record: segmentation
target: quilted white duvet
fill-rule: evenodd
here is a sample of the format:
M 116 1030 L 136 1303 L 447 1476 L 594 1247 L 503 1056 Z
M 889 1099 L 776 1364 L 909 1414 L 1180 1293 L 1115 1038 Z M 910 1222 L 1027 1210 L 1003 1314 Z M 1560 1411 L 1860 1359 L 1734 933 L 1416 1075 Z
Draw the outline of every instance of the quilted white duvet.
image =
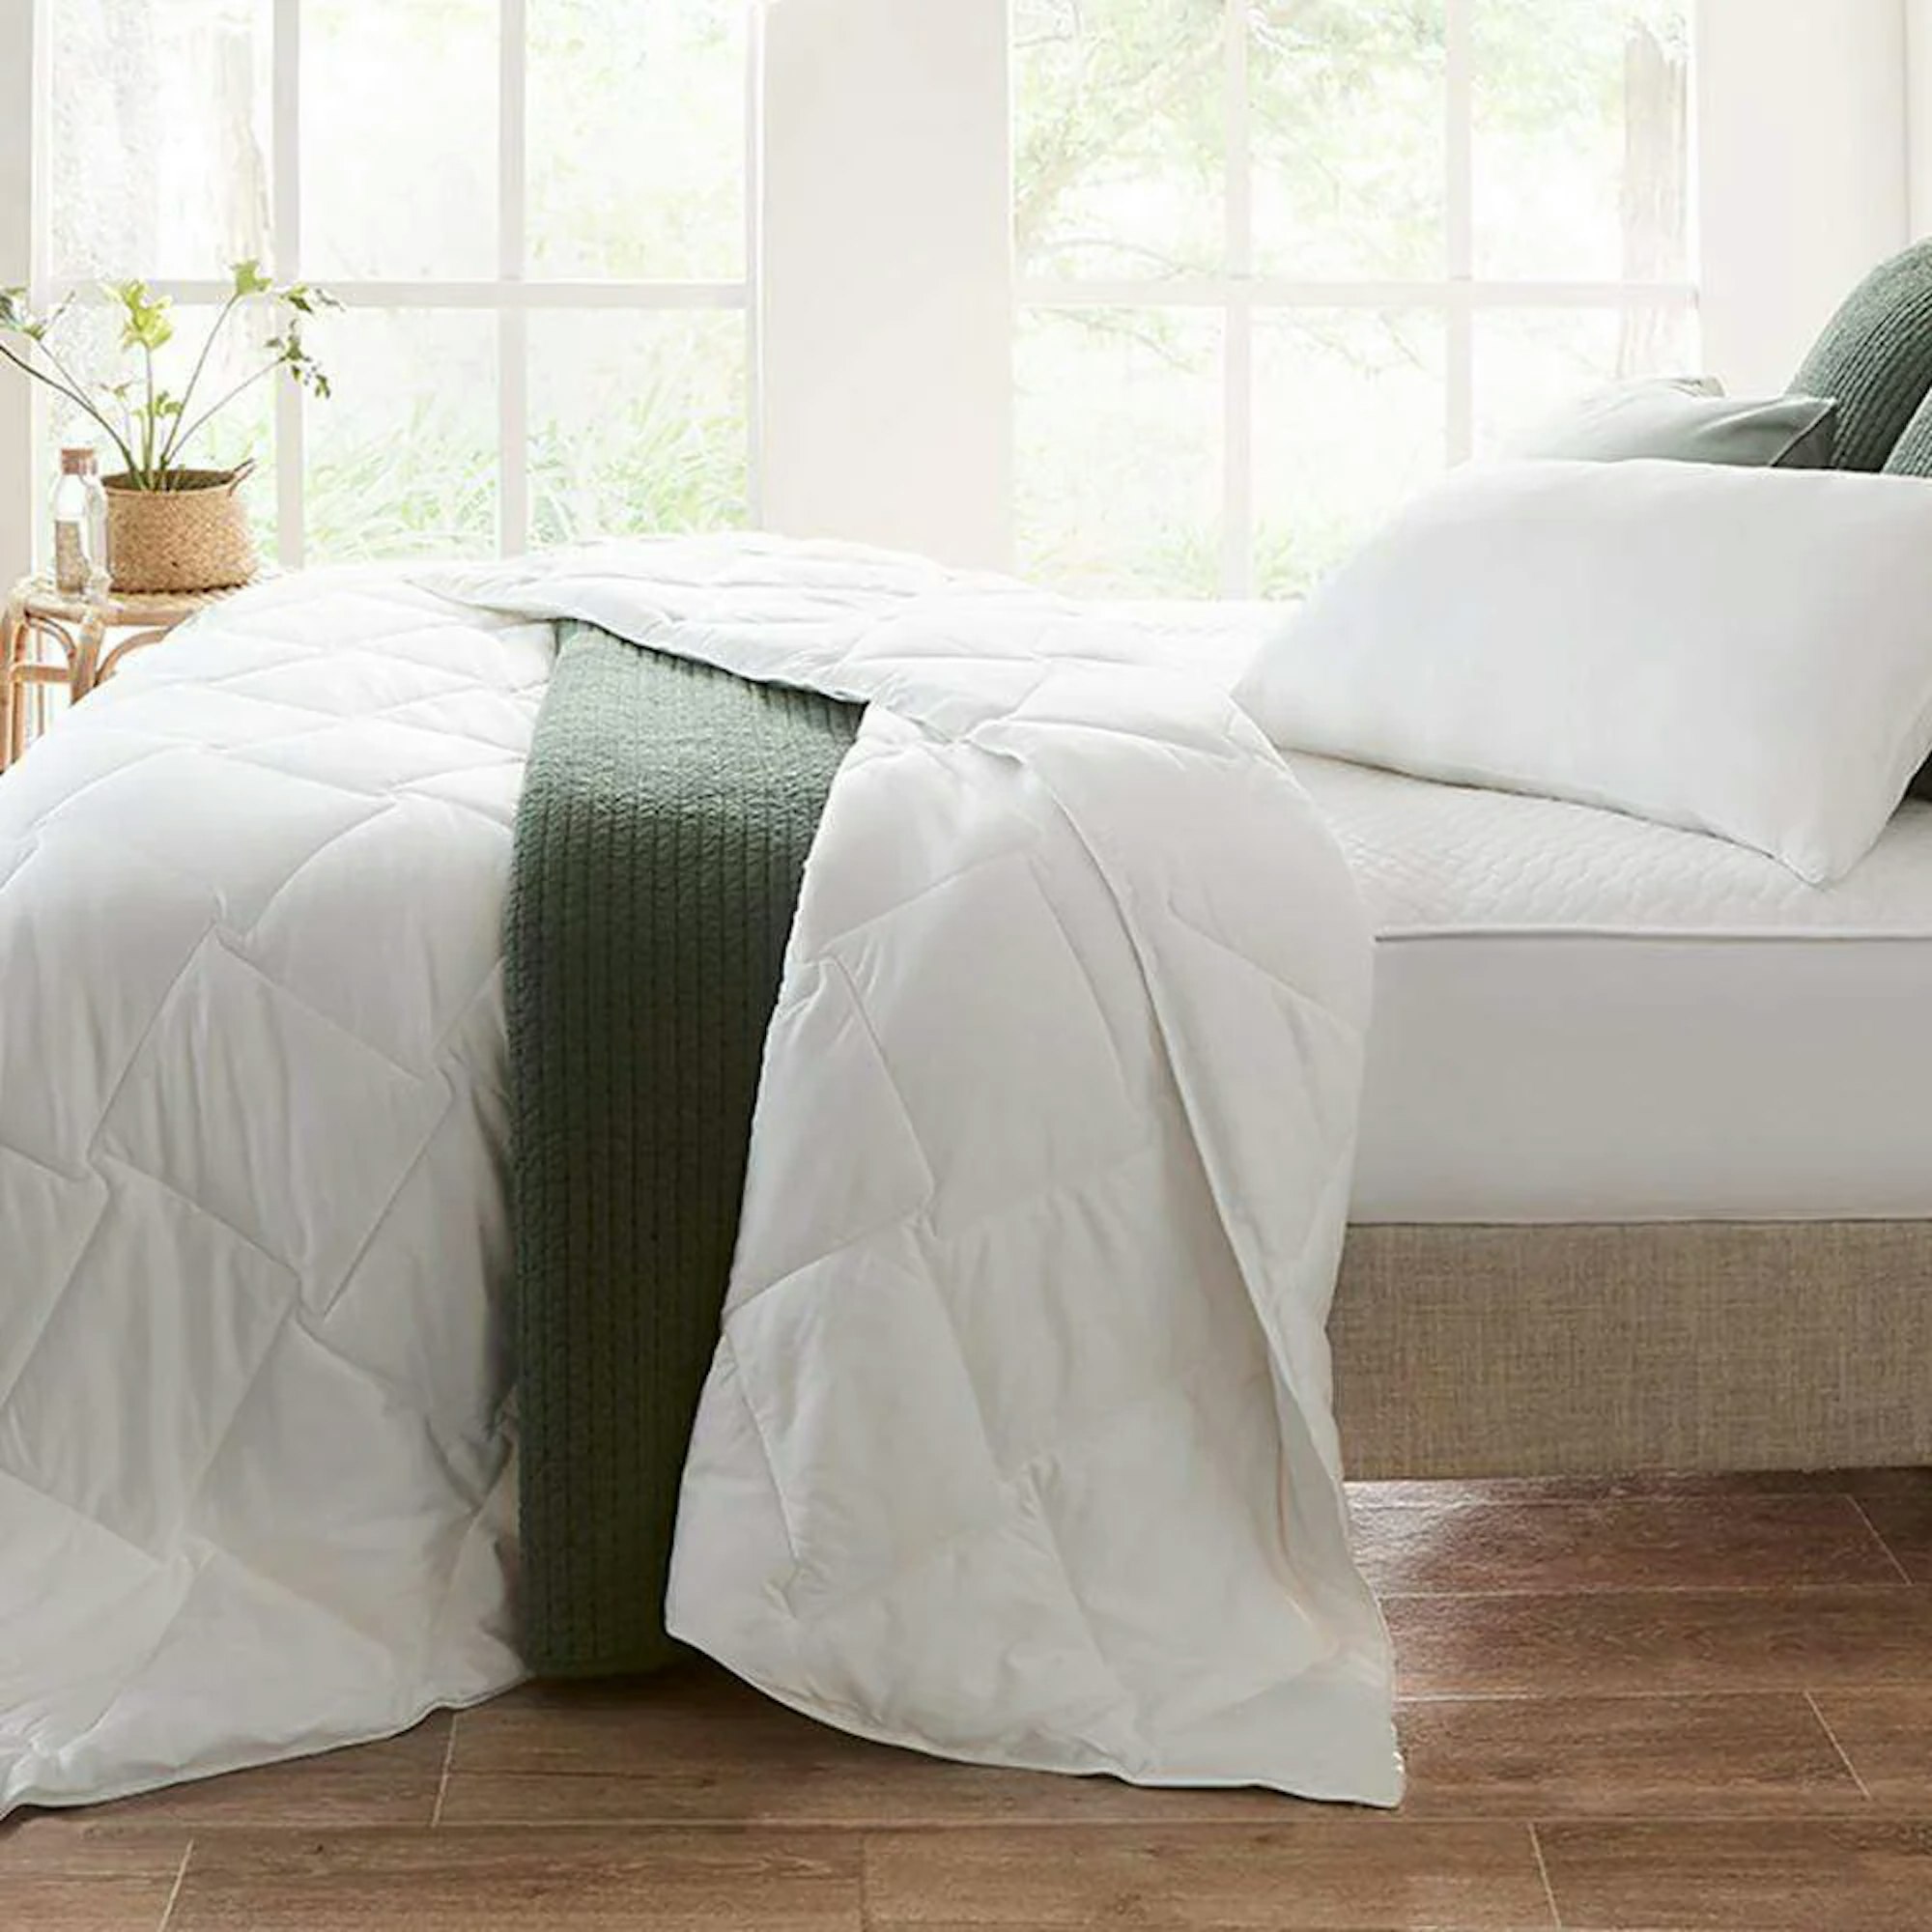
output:
M 1151 628 L 869 553 L 738 539 L 640 545 L 440 581 L 323 573 L 252 591 L 142 657 L 0 780 L 0 1804 L 80 1802 L 386 1732 L 514 1682 L 512 1402 L 499 1316 L 508 1273 L 498 924 L 522 768 L 561 615 L 745 672 L 874 701 L 813 847 L 767 1054 L 724 1335 L 688 1459 L 668 1608 L 673 1630 L 781 1699 L 861 1733 L 970 1759 L 1390 1803 L 1400 1795 L 1386 1635 L 1348 1552 L 1322 1330 L 1346 1213 L 1369 987 L 1369 941 L 1347 871 L 1313 809 L 1256 731 Z

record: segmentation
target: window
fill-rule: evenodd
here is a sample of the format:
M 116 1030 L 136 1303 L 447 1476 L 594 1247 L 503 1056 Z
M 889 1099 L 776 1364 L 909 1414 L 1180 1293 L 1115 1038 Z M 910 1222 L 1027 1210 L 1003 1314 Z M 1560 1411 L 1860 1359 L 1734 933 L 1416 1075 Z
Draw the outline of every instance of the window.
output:
M 256 396 L 257 506 L 287 559 L 545 541 L 585 530 L 743 521 L 912 547 L 1083 589 L 1177 594 L 1297 590 L 1402 497 L 1463 456 L 1494 450 L 1562 399 L 1617 375 L 1699 365 L 1759 391 L 1786 381 L 1833 299 L 1925 223 L 1909 219 L 1910 91 L 1899 0 L 1768 9 L 1758 0 L 15 0 L 0 6 L 0 281 L 33 277 L 41 298 L 104 271 L 147 273 L 186 308 L 213 299 L 238 253 L 329 283 L 349 303 L 314 339 L 338 386 L 330 405 Z M 21 385 L 0 384 L 0 547 L 18 558 L 38 513 Z M 1690 128 L 1692 12 L 1700 114 Z
M 227 263 L 246 257 L 327 286 L 345 306 L 311 327 L 311 346 L 336 385 L 327 404 L 261 386 L 204 448 L 212 463 L 261 453 L 253 508 L 285 563 L 555 542 L 581 533 L 745 523 L 756 497 L 752 18 L 740 0 L 62 0 L 48 12 L 50 84 L 37 279 L 42 298 L 86 290 L 101 274 L 142 274 L 176 301 L 186 336 L 223 293 Z M 248 368 L 239 342 L 213 378 L 237 381 Z
M 1689 0 L 1013 0 L 1016 491 L 1021 568 L 1068 587 L 1157 594 L 1281 595 L 1300 590 L 1407 494 L 1450 464 L 1494 448 L 1563 398 L 1618 376 L 1694 367 L 1697 348 L 1689 210 Z

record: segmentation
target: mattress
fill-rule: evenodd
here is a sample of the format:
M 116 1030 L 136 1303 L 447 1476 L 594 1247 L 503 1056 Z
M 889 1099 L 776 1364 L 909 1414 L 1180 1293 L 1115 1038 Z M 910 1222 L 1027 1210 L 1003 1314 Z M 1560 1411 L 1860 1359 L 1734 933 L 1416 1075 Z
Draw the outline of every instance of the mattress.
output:
M 1378 934 L 1377 993 L 1351 1218 L 1360 1223 L 1523 1223 L 1932 1218 L 1932 806 L 1906 805 L 1871 856 L 1834 888 L 1811 889 L 1774 862 L 1722 841 L 1580 806 L 1441 785 L 1312 757 L 1294 765 L 1343 843 Z

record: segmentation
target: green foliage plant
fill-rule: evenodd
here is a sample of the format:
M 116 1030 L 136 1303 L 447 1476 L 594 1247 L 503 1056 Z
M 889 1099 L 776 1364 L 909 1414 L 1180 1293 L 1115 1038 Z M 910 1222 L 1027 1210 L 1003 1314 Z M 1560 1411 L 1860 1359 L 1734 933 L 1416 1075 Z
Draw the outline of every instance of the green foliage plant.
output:
M 74 302 L 71 295 L 46 314 L 32 311 L 22 288 L 0 288 L 0 357 L 78 408 L 113 443 L 129 487 L 148 492 L 174 492 L 203 479 L 185 463 L 189 446 L 210 422 L 246 391 L 281 369 L 318 399 L 330 395 L 329 380 L 306 349 L 301 325 L 322 309 L 339 306 L 324 290 L 302 281 L 276 285 L 252 259 L 233 264 L 229 292 L 200 349 L 179 396 L 157 382 L 156 356 L 175 338 L 172 300 L 137 279 L 105 285 L 102 292 L 120 323 L 120 348 L 135 359 L 135 373 L 109 384 L 90 384 L 73 373 L 60 341 L 60 326 Z M 212 353 L 230 322 L 244 307 L 270 310 L 270 327 L 259 365 L 211 402 L 201 393 Z

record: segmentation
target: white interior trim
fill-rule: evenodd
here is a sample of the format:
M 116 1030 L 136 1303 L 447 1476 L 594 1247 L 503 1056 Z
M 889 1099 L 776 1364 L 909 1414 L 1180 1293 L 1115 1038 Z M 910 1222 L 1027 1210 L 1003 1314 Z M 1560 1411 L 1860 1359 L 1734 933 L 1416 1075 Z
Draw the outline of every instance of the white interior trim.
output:
M 499 0 L 498 156 L 498 280 L 504 286 L 521 285 L 526 271 L 527 0 Z M 497 345 L 498 416 L 497 542 L 500 554 L 515 555 L 526 551 L 530 533 L 528 465 L 528 329 L 526 309 L 516 303 L 502 303 L 498 291 Z
M 300 0 L 274 0 L 271 33 L 271 216 L 277 278 L 285 281 L 299 277 L 301 257 L 300 74 Z M 303 398 L 299 385 L 286 372 L 276 379 L 274 424 L 277 524 L 277 561 L 286 570 L 300 568 L 305 551 L 304 483 L 305 439 Z M 163 291 L 185 302 L 197 298 L 186 290 L 204 288 L 202 284 L 186 283 Z
M 1926 139 L 1927 109 L 1908 107 L 1907 0 L 1699 0 L 1696 124 L 1706 362 L 1737 392 L 1782 391 L 1833 308 L 1866 271 L 1906 243 L 1913 230 L 1908 158 L 1915 141 Z
M 784 532 L 858 539 L 922 552 L 954 564 L 1004 567 L 1010 559 L 1012 302 L 1008 8 L 1005 0 L 784 0 L 766 19 L 763 348 L 766 522 Z
M 1191 276 L 1185 279 L 1081 281 L 1029 279 L 1017 284 L 1017 298 L 1025 306 L 1078 306 L 1222 307 L 1240 299 L 1258 308 L 1354 308 L 1375 310 L 1406 307 L 1486 309 L 1560 308 L 1634 308 L 1695 304 L 1700 292 L 1695 282 L 1561 282 L 1474 281 L 1463 279 L 1326 282 Z
M 330 276 L 326 283 L 329 295 L 348 307 L 433 309 L 732 309 L 747 306 L 746 283 L 571 281 L 340 280 Z M 225 280 L 149 278 L 150 290 L 185 304 L 219 301 L 230 292 Z M 104 299 L 93 282 L 65 279 L 50 284 L 55 296 L 72 294 L 80 302 Z M 299 271 L 292 250 L 277 249 L 277 273 L 292 275 Z
M 1225 256 L 1229 279 L 1224 324 L 1223 425 L 1222 588 L 1230 598 L 1250 596 L 1253 582 L 1255 473 L 1253 419 L 1255 407 L 1253 266 L 1254 251 L 1251 52 L 1247 0 L 1227 0 L 1224 22 L 1226 151 L 1224 160 Z
M 33 103 L 38 45 L 43 44 L 39 3 L 0 6 L 0 286 L 30 285 L 35 282 L 35 211 L 38 204 Z M 10 368 L 0 368 L 0 593 L 31 567 L 37 540 L 35 386 Z
M 1932 0 L 1906 0 L 1907 62 L 1905 71 L 1909 185 L 1908 189 L 1909 225 L 1914 239 L 1932 235 Z
M 494 281 L 359 280 L 330 286 L 351 308 L 481 310 L 498 315 L 502 546 L 520 549 L 528 530 L 526 314 L 539 310 L 744 312 L 753 519 L 906 545 L 970 563 L 1010 562 L 1011 325 L 1016 307 L 1122 306 L 1215 310 L 1225 319 L 1223 582 L 1238 595 L 1252 577 L 1254 319 L 1271 309 L 1431 309 L 1447 320 L 1447 447 L 1453 461 L 1473 443 L 1472 317 L 1489 309 L 1701 306 L 1710 366 L 1739 390 L 1781 388 L 1832 304 L 1876 260 L 1932 226 L 1932 0 L 1697 0 L 1697 281 L 1649 283 L 1478 281 L 1473 228 L 1473 0 L 1446 0 L 1446 257 L 1442 279 L 1338 283 L 1253 276 L 1244 5 L 1227 0 L 1227 273 L 1195 279 L 1084 282 L 1014 277 L 1009 234 L 1009 26 L 1005 0 L 791 0 L 772 13 L 753 7 L 747 85 L 747 276 L 724 282 L 526 281 L 524 0 L 500 0 L 499 253 Z M 68 292 L 47 276 L 38 159 L 49 62 L 43 0 L 0 0 L 0 281 L 26 281 L 43 302 Z M 272 195 L 278 275 L 301 273 L 300 0 L 272 0 Z M 26 384 L 0 381 L 0 575 L 24 567 L 34 544 L 46 409 Z M 301 562 L 304 440 L 301 394 L 285 380 L 276 400 L 276 485 L 283 564 Z M 184 303 L 219 299 L 220 280 L 156 282 Z
M 1475 442 L 1475 333 L 1471 313 L 1490 293 L 1475 284 L 1475 61 L 1473 0 L 1445 0 L 1445 175 L 1446 267 L 1452 294 L 1446 338 L 1446 456 L 1452 466 L 1472 456 Z M 1547 287 L 1526 292 L 1541 299 L 1521 301 L 1521 306 L 1546 305 L 1553 292 Z M 1619 286 L 1616 300 L 1630 300 L 1632 292 Z
M 759 21 L 753 9 L 748 68 L 747 275 L 729 282 L 526 280 L 527 0 L 498 0 L 497 262 L 494 280 L 328 279 L 329 294 L 351 309 L 483 311 L 497 316 L 498 550 L 521 553 L 530 537 L 527 315 L 538 310 L 747 312 L 750 488 L 754 513 L 760 493 L 756 307 Z M 44 223 L 32 213 L 45 202 L 15 183 L 39 118 L 28 110 L 47 90 L 45 75 L 32 83 L 33 17 L 45 0 L 0 0 L 0 281 L 32 281 L 40 302 L 71 295 L 82 302 L 104 299 L 94 283 L 7 266 L 15 252 L 44 251 Z M 270 138 L 274 273 L 284 281 L 302 276 L 301 0 L 271 0 Z M 12 564 L 14 531 L 35 529 L 36 454 L 44 440 L 33 397 L 23 406 L 10 384 L 0 384 L 0 565 Z M 277 560 L 287 570 L 304 561 L 305 418 L 302 391 L 287 375 L 278 382 L 274 412 Z M 230 290 L 219 278 L 150 278 L 153 291 L 185 305 L 219 303 Z M 37 43 L 44 62 L 46 36 Z
M 1478 278 L 1475 224 L 1476 0 L 1444 0 L 1444 268 L 1441 276 L 1421 279 L 1330 282 L 1256 276 L 1253 271 L 1253 174 L 1249 10 L 1246 0 L 1226 0 L 1224 200 L 1226 207 L 1223 272 L 1160 279 L 1074 280 L 1028 277 L 1016 283 L 1015 298 L 1022 308 L 1182 308 L 1219 313 L 1224 323 L 1222 595 L 1239 599 L 1252 593 L 1254 536 L 1254 327 L 1258 315 L 1305 309 L 1434 311 L 1445 324 L 1444 445 L 1451 464 L 1468 459 L 1475 443 L 1475 316 L 1481 310 L 1695 308 L 1701 293 L 1697 281 L 1529 281 Z
M 746 284 L 738 293 L 745 310 L 747 460 L 747 517 L 753 529 L 764 526 L 765 420 L 763 273 L 763 214 L 765 195 L 765 146 L 762 127 L 765 81 L 765 5 L 758 4 L 748 9 L 748 59 L 745 78 L 744 240 Z

